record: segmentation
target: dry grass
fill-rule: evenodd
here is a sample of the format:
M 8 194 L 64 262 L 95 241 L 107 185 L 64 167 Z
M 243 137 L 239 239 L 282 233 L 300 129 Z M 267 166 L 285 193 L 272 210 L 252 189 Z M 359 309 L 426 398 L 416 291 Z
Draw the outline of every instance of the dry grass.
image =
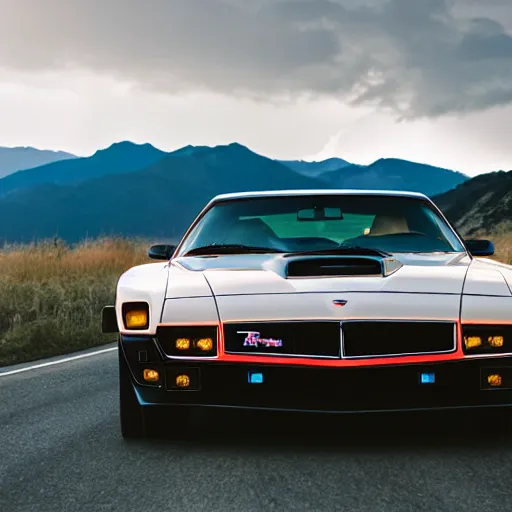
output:
M 106 239 L 81 244 L 73 249 L 60 243 L 46 242 L 28 246 L 6 246 L 0 253 L 0 366 L 7 365 L 70 352 L 114 341 L 117 337 L 104 335 L 100 332 L 100 315 L 103 305 L 114 303 L 116 283 L 120 275 L 132 266 L 149 262 L 146 252 L 150 242 L 116 239 Z M 512 233 L 491 236 L 497 246 L 496 259 L 512 265 Z
M 135 265 L 149 262 L 146 253 L 149 244 L 136 241 L 107 239 L 82 244 L 73 248 L 67 247 L 60 243 L 46 242 L 35 245 L 6 247 L 0 254 L 0 359 L 0 366 L 22 362 L 73 351 L 113 341 L 116 337 L 103 335 L 100 329 L 100 315 L 102 307 L 107 304 L 113 304 L 117 280 L 124 271 Z
M 496 249 L 496 253 L 493 259 L 512 265 L 512 232 L 494 235 L 490 235 L 489 238 L 494 242 Z

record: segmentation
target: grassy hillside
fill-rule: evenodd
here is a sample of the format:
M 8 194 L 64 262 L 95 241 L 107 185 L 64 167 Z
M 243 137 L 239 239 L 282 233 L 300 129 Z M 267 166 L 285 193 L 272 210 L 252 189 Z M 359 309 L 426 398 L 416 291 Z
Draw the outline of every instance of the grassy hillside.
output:
M 500 233 L 512 231 L 512 171 L 507 172 L 501 171 L 480 175 L 462 184 L 450 191 L 432 198 L 443 211 L 447 217 L 463 235 L 468 236 L 486 235 L 492 233 Z
M 150 242 L 139 240 L 106 239 L 83 243 L 73 248 L 51 242 L 36 245 L 12 246 L 0 251 L 0 311 L 0 367 L 82 349 L 115 341 L 116 335 L 102 335 L 100 329 L 100 311 L 105 304 L 113 304 L 117 280 L 124 271 L 135 265 L 151 262 L 146 255 Z M 496 259 L 512 265 L 512 232 L 494 237 L 497 249 Z

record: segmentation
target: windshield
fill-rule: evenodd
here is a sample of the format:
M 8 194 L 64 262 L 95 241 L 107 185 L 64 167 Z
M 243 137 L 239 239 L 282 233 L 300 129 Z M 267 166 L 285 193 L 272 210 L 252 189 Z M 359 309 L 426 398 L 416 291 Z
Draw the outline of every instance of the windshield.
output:
M 461 252 L 465 250 L 450 227 L 427 202 L 415 198 L 395 196 L 347 195 L 321 195 L 317 196 L 288 196 L 248 198 L 220 202 L 209 209 L 189 233 L 180 249 L 178 256 L 205 246 L 240 245 L 258 248 L 259 253 L 265 247 L 271 252 L 279 251 L 290 252 L 328 250 L 347 245 L 381 250 L 387 252 Z

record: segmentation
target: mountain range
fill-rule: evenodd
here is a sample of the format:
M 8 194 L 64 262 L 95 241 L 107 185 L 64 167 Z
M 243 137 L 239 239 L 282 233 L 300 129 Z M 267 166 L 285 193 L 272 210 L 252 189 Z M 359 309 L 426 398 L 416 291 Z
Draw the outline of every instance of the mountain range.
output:
M 451 191 L 459 191 L 473 181 L 459 172 L 397 159 L 381 159 L 369 165 L 357 165 L 338 158 L 315 162 L 274 160 L 258 154 L 238 143 L 218 146 L 187 146 L 172 152 L 164 152 L 150 145 L 119 142 L 88 157 L 70 157 L 25 170 L 14 172 L 0 180 L 0 218 L 8 221 L 0 223 L 0 242 L 27 242 L 57 236 L 72 243 L 86 237 L 117 235 L 172 239 L 178 238 L 194 217 L 211 197 L 220 193 L 270 189 L 274 190 L 316 188 L 392 189 L 416 191 L 441 198 L 447 205 Z
M 130 143 L 115 143 L 106 150 L 99 150 L 90 157 L 76 158 L 69 160 L 59 160 L 33 168 L 12 173 L 0 180 L 0 197 L 14 191 L 24 189 L 40 184 L 73 185 L 92 179 L 108 175 L 140 170 L 154 163 L 167 154 L 148 144 L 137 145 Z
M 35 167 L 58 161 L 78 158 L 74 155 L 61 151 L 41 150 L 30 147 L 0 147 L 0 179 L 16 171 Z

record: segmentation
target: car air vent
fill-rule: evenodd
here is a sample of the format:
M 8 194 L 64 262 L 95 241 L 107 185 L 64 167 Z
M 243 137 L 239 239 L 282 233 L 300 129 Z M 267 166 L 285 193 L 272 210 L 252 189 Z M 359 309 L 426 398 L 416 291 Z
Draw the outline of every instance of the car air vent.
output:
M 287 278 L 313 277 L 328 276 L 362 276 L 383 275 L 383 271 L 381 261 L 375 258 L 359 257 L 311 257 L 298 259 L 287 264 Z

